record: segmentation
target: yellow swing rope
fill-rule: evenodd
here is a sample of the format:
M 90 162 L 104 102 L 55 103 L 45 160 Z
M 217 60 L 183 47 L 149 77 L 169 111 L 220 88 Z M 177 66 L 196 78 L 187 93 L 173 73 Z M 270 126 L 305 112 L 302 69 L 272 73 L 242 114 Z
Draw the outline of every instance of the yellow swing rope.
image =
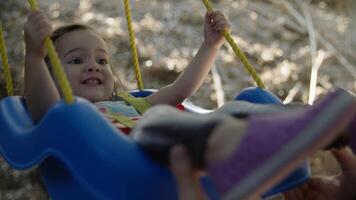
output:
M 249 73 L 252 77 L 256 83 L 258 87 L 263 88 L 265 88 L 265 86 L 261 79 L 253 67 L 249 62 L 245 54 L 240 49 L 234 40 L 229 32 L 225 30 L 223 30 L 222 33 L 224 36 L 227 42 L 229 43 L 237 57 L 240 59 L 243 64 L 245 68 Z M 210 3 L 209 0 L 202 0 L 205 6 L 209 11 L 213 11 L 213 8 Z
M 133 63 L 134 65 L 134 69 L 136 77 L 137 85 L 139 89 L 140 90 L 142 90 L 144 88 L 141 74 L 140 69 L 137 52 L 135 41 L 135 37 L 132 25 L 131 15 L 131 11 L 130 7 L 129 2 L 128 0 L 124 0 L 125 13 L 127 21 L 128 30 L 129 32 L 130 44 L 132 56 Z
M 48 55 L 51 63 L 51 67 L 54 75 L 58 83 L 60 91 L 63 96 L 64 101 L 69 104 L 73 103 L 74 99 L 72 89 L 65 73 L 63 69 L 60 61 L 54 46 L 53 43 L 49 37 L 48 36 L 45 40 L 45 45 L 48 51 Z M 36 0 L 28 0 L 32 10 L 36 10 L 38 9 Z
M 8 59 L 7 55 L 5 42 L 2 25 L 1 21 L 0 20 L 0 48 L 1 60 L 4 73 L 6 84 L 6 88 L 8 96 L 12 96 L 13 94 L 13 86 L 12 81 L 9 64 L 8 63 Z

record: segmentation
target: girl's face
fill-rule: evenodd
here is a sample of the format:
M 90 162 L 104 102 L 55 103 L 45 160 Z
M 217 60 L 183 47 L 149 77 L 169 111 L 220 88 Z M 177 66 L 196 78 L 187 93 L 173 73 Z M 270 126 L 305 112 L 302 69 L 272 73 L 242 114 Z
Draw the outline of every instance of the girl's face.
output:
M 94 32 L 89 30 L 76 30 L 71 32 L 66 33 L 56 41 L 56 49 L 73 90 L 74 95 L 85 98 L 92 102 L 104 101 L 109 99 L 114 89 L 114 77 L 110 67 L 108 51 L 104 40 Z

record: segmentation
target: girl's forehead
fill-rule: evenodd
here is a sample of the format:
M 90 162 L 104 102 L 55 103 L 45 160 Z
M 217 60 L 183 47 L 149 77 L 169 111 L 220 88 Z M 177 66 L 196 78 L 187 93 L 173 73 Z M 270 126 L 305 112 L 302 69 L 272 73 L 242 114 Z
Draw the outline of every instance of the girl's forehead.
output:
M 96 33 L 90 30 L 77 30 L 66 33 L 57 40 L 55 44 L 58 51 L 63 54 L 64 53 L 74 48 L 78 48 L 90 50 L 95 49 L 103 49 L 107 51 L 106 43 L 105 42 L 102 37 L 101 37 Z

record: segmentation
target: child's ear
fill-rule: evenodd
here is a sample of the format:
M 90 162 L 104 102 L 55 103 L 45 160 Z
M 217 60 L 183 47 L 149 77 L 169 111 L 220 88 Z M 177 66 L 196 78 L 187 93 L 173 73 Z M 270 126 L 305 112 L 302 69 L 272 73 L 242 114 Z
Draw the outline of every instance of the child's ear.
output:
M 115 93 L 115 94 L 122 90 L 123 88 L 122 89 L 122 84 L 121 80 L 117 77 L 118 76 L 114 74 L 114 84 L 113 93 Z
M 118 87 L 117 89 L 118 80 L 116 76 L 114 76 L 114 82 L 113 93 L 117 93 L 117 91 Z
M 114 80 L 114 84 L 117 84 L 119 82 L 117 76 L 116 77 L 113 73 Z

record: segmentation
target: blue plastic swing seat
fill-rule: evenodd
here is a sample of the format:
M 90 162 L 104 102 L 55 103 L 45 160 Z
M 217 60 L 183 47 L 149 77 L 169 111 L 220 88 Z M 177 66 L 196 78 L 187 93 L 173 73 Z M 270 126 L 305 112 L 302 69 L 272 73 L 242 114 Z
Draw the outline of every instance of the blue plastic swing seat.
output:
M 68 105 L 61 101 L 51 108 L 39 123 L 35 125 L 29 115 L 21 97 L 8 97 L 0 101 L 0 152 L 10 166 L 16 169 L 24 169 L 39 166 L 43 180 L 52 199 L 114 199 L 137 200 L 141 199 L 156 200 L 177 199 L 177 190 L 171 174 L 167 169 L 154 163 L 146 157 L 136 144 L 128 137 L 120 132 L 99 113 L 94 105 L 81 98 L 76 98 L 75 103 Z M 309 168 L 305 163 L 297 173 L 287 178 L 287 182 L 267 193 L 269 195 L 283 191 L 305 181 L 309 176 Z M 203 183 L 211 199 L 219 199 L 217 194 L 208 178 L 204 178 Z M 185 104 L 186 108 L 200 113 L 209 112 L 203 109 Z M 132 93 L 137 96 L 145 96 L 151 93 L 151 90 Z M 246 91 L 259 92 L 259 88 Z

